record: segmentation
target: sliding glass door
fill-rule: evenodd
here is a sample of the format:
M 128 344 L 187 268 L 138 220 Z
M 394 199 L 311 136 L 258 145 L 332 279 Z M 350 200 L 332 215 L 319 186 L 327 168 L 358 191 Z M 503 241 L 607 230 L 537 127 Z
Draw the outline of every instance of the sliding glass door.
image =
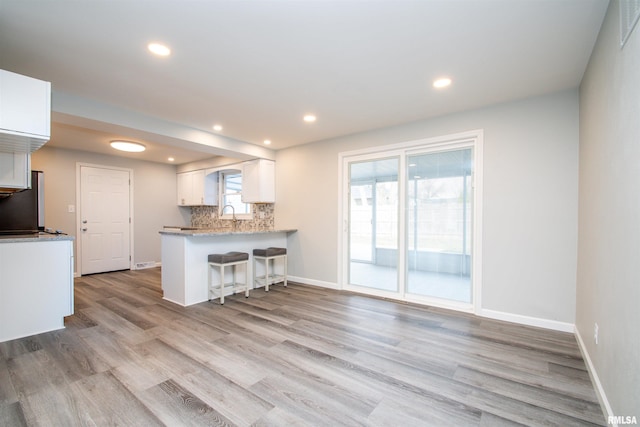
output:
M 345 156 L 343 160 L 343 206 L 344 236 L 341 242 L 343 288 L 381 296 L 469 310 L 474 303 L 474 271 L 478 265 L 475 252 L 476 235 L 474 231 L 478 224 L 476 214 L 476 163 L 478 146 L 476 141 L 465 140 L 431 145 L 417 146 L 361 155 Z
M 471 303 L 471 299 L 472 197 L 471 179 L 473 170 L 471 148 L 455 150 L 407 155 L 407 261 L 408 265 L 407 284 L 407 293 L 462 302 Z

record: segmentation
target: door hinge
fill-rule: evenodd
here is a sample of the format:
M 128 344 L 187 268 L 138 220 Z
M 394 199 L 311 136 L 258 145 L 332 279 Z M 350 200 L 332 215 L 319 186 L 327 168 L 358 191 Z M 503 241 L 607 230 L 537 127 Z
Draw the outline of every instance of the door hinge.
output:
M 131 224 L 131 217 L 129 217 L 129 224 Z

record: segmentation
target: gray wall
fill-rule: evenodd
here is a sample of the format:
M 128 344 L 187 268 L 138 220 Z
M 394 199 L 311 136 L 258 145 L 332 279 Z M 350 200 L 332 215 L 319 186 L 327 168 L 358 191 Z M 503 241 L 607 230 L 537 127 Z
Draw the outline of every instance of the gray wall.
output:
M 636 28 L 624 48 L 620 50 L 618 1 L 612 0 L 580 89 L 580 122 L 579 229 L 576 328 L 585 345 L 614 415 L 640 417 L 640 265 L 638 259 L 640 248 L 640 27 Z M 599 345 L 594 342 L 594 323 L 599 324 Z
M 331 285 L 337 285 L 338 197 L 338 153 L 369 147 L 391 144 L 484 128 L 483 272 L 482 307 L 486 314 L 491 311 L 573 324 L 575 317 L 575 292 L 577 253 L 578 155 L 578 94 L 576 89 L 511 103 L 305 145 L 278 151 L 276 161 L 276 228 L 298 228 L 298 232 L 291 235 L 289 241 L 290 274 L 313 283 Z
M 176 201 L 176 166 L 142 161 L 122 157 L 49 147 L 45 146 L 32 154 L 32 169 L 45 171 L 45 227 L 61 230 L 76 237 L 76 213 L 68 213 L 68 205 L 76 205 L 76 162 L 96 165 L 133 169 L 134 251 L 132 255 L 133 262 L 161 262 L 159 230 L 165 225 L 188 225 L 190 218 L 190 208 L 178 208 Z M 76 243 L 74 241 L 74 251 L 77 260 Z

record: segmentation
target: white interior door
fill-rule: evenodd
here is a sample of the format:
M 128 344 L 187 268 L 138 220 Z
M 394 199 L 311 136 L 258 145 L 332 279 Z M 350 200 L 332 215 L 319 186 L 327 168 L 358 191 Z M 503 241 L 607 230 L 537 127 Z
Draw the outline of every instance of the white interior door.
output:
M 96 167 L 80 166 L 80 204 L 81 270 L 81 275 L 103 272 L 130 269 L 130 171 Z

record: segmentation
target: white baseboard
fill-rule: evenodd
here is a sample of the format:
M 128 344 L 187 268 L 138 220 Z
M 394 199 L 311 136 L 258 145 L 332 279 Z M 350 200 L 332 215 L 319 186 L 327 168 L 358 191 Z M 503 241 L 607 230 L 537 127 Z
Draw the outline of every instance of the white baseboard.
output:
M 575 325 L 570 323 L 563 322 L 521 315 L 503 312 L 485 309 L 481 309 L 477 314 L 483 317 L 531 326 L 565 332 L 574 333 L 575 329 Z
M 311 279 L 294 276 L 288 275 L 288 280 L 299 283 L 304 284 L 320 287 L 332 289 L 339 290 L 340 288 L 337 283 L 328 282 Z
M 153 261 L 149 261 L 147 262 L 137 262 L 133 264 L 132 269 L 135 270 L 140 270 L 144 269 L 160 267 L 162 263 Z
M 596 370 L 590 357 L 581 335 L 577 327 L 576 326 L 574 331 L 578 344 L 592 381 L 595 387 L 596 394 L 607 419 L 614 415 L 613 411 L 600 381 Z M 611 424 L 612 426 L 617 427 L 617 424 Z

